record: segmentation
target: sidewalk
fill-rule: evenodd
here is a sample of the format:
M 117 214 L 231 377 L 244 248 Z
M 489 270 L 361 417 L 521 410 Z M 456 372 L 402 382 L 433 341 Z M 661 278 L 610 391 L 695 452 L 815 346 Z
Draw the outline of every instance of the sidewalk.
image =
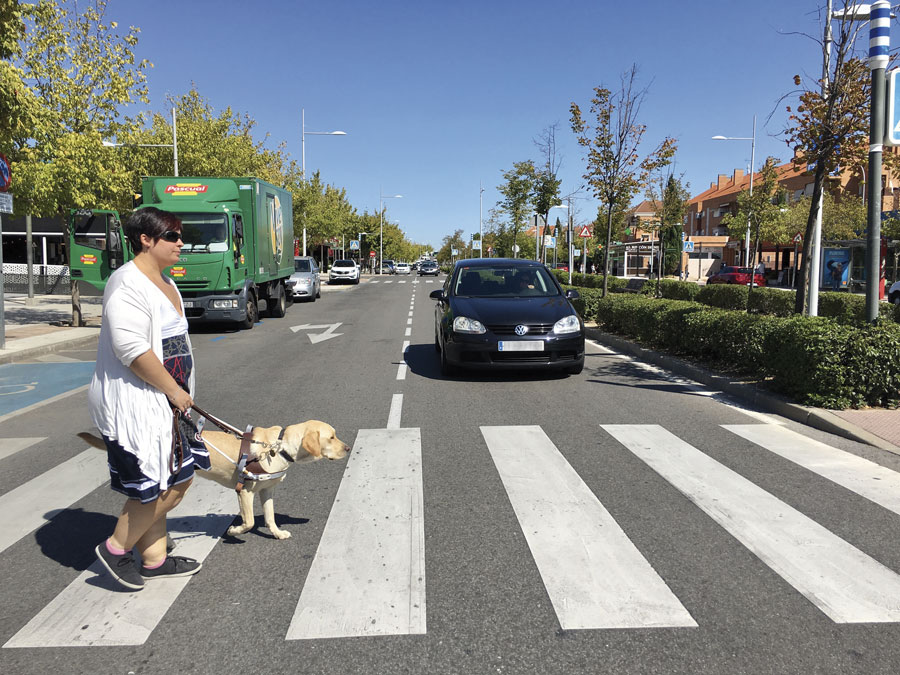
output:
M 98 335 L 102 305 L 102 297 L 82 297 L 81 302 L 83 315 L 86 326 L 77 328 L 66 325 L 71 319 L 71 300 L 69 296 L 36 295 L 30 305 L 25 294 L 4 294 L 5 348 L 0 349 L 0 365 L 33 358 L 62 349 L 73 349 L 92 345 Z
M 614 349 L 726 393 L 764 410 L 831 433 L 900 454 L 900 410 L 877 409 L 833 411 L 799 405 L 753 384 L 740 382 L 671 356 L 650 350 L 622 338 L 605 333 L 589 324 L 588 337 Z M 92 347 L 98 334 L 102 307 L 100 297 L 82 297 L 82 310 L 87 326 L 78 328 L 58 324 L 71 321 L 71 302 L 68 296 L 36 296 L 30 306 L 24 294 L 5 295 L 4 310 L 6 346 L 0 352 L 0 365 L 30 359 L 59 350 Z

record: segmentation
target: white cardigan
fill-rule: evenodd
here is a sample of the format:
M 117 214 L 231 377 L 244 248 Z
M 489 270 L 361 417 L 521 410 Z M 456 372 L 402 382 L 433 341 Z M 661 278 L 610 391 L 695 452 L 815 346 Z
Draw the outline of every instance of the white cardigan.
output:
M 104 436 L 116 441 L 137 457 L 143 474 L 166 489 L 172 443 L 172 409 L 165 394 L 137 376 L 129 367 L 134 359 L 152 349 L 162 363 L 161 308 L 169 300 L 132 261 L 125 264 L 111 275 L 105 288 L 96 366 L 88 393 L 89 407 L 93 422 Z M 192 370 L 189 385 L 190 395 L 194 393 L 194 375 Z M 183 304 L 179 293 L 179 303 L 183 314 Z

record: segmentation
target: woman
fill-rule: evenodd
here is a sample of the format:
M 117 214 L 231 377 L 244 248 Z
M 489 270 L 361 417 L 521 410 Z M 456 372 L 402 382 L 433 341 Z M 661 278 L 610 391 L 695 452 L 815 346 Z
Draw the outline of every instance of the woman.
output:
M 204 445 L 191 433 L 173 432 L 173 415 L 187 414 L 193 402 L 193 361 L 182 300 L 174 282 L 162 272 L 178 261 L 182 245 L 180 220 L 172 214 L 149 206 L 132 214 L 123 230 L 136 257 L 113 273 L 105 288 L 96 369 L 88 392 L 91 415 L 107 446 L 112 488 L 128 497 L 112 535 L 95 549 L 100 560 L 117 581 L 129 589 L 142 589 L 145 578 L 186 576 L 197 573 L 202 565 L 197 560 L 166 554 L 166 514 L 180 502 L 191 482 L 195 468 L 209 470 L 209 457 Z M 143 563 L 138 569 L 131 552 L 136 547 Z

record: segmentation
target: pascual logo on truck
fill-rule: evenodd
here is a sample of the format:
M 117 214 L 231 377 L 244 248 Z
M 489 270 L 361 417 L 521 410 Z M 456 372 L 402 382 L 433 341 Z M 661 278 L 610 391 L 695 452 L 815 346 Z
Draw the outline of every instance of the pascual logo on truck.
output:
M 166 186 L 164 193 L 175 196 L 197 196 L 195 195 L 206 193 L 208 189 L 208 185 L 197 183 L 176 183 L 176 184 Z

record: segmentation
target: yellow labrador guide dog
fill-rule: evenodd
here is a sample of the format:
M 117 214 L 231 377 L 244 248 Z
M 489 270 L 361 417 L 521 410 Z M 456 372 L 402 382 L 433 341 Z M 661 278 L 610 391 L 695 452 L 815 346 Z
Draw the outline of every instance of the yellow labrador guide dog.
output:
M 333 460 L 345 458 L 350 448 L 337 438 L 333 427 L 325 422 L 310 420 L 285 427 L 254 427 L 242 453 L 242 439 L 225 432 L 203 430 L 200 435 L 208 447 L 211 464 L 210 471 L 197 471 L 194 475 L 213 480 L 227 488 L 236 489 L 242 523 L 228 528 L 227 535 L 238 535 L 248 532 L 254 526 L 253 497 L 258 493 L 262 502 L 265 525 L 277 539 L 288 539 L 292 533 L 277 527 L 274 516 L 273 494 L 276 486 L 283 481 L 287 470 L 292 463 L 315 461 L 324 458 Z M 107 449 L 102 439 L 90 433 L 83 432 L 76 435 L 95 448 Z M 242 460 L 247 444 L 253 447 L 251 461 Z

